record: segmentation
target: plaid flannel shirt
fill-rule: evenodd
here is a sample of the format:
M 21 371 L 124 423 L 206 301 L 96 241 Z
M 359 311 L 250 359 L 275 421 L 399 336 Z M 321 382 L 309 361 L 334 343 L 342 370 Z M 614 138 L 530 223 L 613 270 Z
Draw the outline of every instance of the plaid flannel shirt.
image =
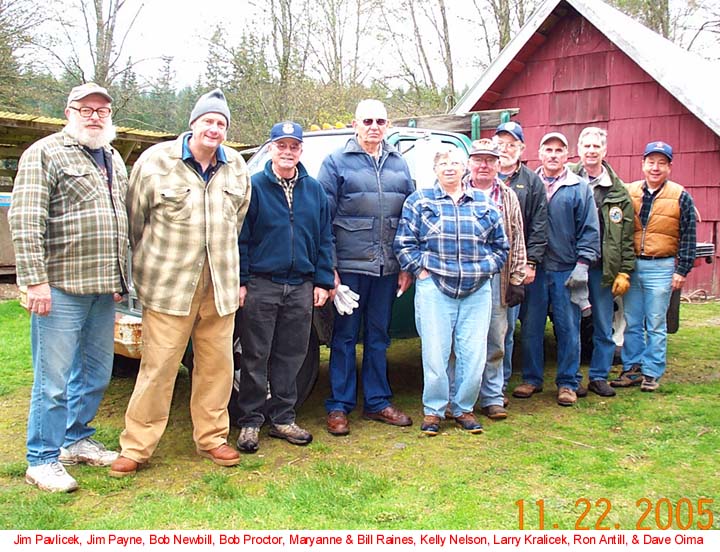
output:
M 207 184 L 199 174 L 182 160 L 184 134 L 175 140 L 156 145 L 144 152 L 134 166 L 131 174 L 127 202 L 130 225 L 130 239 L 133 255 L 133 280 L 142 305 L 161 313 L 184 316 L 189 314 L 192 300 L 204 263 L 208 261 L 214 289 L 216 310 L 222 316 L 233 313 L 239 305 L 239 264 L 238 238 L 250 201 L 250 180 L 245 162 L 238 152 L 223 146 L 227 162 L 220 165 Z
M 465 187 L 463 195 L 456 204 L 436 181 L 433 189 L 420 189 L 409 196 L 405 202 L 394 244 L 394 249 L 402 269 L 418 276 L 423 269 L 427 270 L 440 290 L 452 298 L 462 298 L 474 292 L 490 277 L 501 270 L 507 258 L 509 246 L 503 227 L 501 214 L 481 191 Z
M 21 285 L 49 284 L 68 293 L 77 295 L 113 293 L 123 291 L 128 245 L 128 224 L 125 206 L 125 198 L 128 182 L 124 161 L 116 151 L 108 147 L 107 151 L 112 153 L 113 179 L 111 192 L 105 177 L 88 152 L 64 131 L 40 139 L 24 152 L 20 160 L 14 186 L 9 218 L 16 258 L 17 283 Z

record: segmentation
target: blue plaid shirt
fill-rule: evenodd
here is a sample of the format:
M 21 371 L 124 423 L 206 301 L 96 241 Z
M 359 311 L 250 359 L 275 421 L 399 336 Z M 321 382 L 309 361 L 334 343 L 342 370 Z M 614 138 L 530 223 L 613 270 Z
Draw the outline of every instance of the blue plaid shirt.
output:
M 441 292 L 453 298 L 465 297 L 480 288 L 485 280 L 501 270 L 507 258 L 509 246 L 502 222 L 502 217 L 496 207 L 489 202 L 486 195 L 478 190 L 467 188 L 456 204 L 436 181 L 433 189 L 419 189 L 409 196 L 405 202 L 394 243 L 394 250 L 402 269 L 418 276 L 424 269 L 428 271 Z

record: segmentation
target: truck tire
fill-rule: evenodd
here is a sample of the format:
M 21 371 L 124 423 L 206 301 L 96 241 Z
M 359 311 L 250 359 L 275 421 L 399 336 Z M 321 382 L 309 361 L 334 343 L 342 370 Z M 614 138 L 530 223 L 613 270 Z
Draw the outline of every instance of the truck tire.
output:
M 139 370 L 140 363 L 140 359 L 130 358 L 115 353 L 113 360 L 112 377 L 123 378 L 132 378 L 136 377 Z

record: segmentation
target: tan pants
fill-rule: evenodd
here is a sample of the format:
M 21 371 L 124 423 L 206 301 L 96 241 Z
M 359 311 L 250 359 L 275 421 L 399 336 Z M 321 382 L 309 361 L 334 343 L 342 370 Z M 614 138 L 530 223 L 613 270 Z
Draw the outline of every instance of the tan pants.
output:
M 143 313 L 143 354 L 134 390 L 125 415 L 125 428 L 120 437 L 121 455 L 142 464 L 152 456 L 167 425 L 176 377 L 189 337 L 192 337 L 194 360 L 190 408 L 193 425 L 193 438 L 198 450 L 210 450 L 226 443 L 229 430 L 228 402 L 231 395 L 233 376 L 232 346 L 234 315 L 219 316 L 215 307 L 213 286 L 206 263 L 192 301 L 190 314 L 186 316 L 173 316 L 146 309 Z

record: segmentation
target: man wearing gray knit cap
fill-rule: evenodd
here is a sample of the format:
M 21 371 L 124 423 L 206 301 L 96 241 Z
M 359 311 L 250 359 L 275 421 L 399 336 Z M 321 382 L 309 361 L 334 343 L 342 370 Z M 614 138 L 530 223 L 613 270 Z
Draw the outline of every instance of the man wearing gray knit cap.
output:
M 144 152 L 133 167 L 128 188 L 127 205 L 133 261 L 133 281 L 143 308 L 143 351 L 139 374 L 125 417 L 125 429 L 120 436 L 121 456 L 111 465 L 110 476 L 120 477 L 134 474 L 154 453 L 167 424 L 177 370 L 189 339 L 193 342 L 194 366 L 190 407 L 194 430 L 193 436 L 198 454 L 222 466 L 237 465 L 240 455 L 227 444 L 229 429 L 228 402 L 231 394 L 233 373 L 232 342 L 235 312 L 239 304 L 239 255 L 237 241 L 250 202 L 250 181 L 244 160 L 237 152 L 223 145 L 230 120 L 230 113 L 223 93 L 217 89 L 200 97 L 190 115 L 190 130 L 173 141 L 156 145 Z

